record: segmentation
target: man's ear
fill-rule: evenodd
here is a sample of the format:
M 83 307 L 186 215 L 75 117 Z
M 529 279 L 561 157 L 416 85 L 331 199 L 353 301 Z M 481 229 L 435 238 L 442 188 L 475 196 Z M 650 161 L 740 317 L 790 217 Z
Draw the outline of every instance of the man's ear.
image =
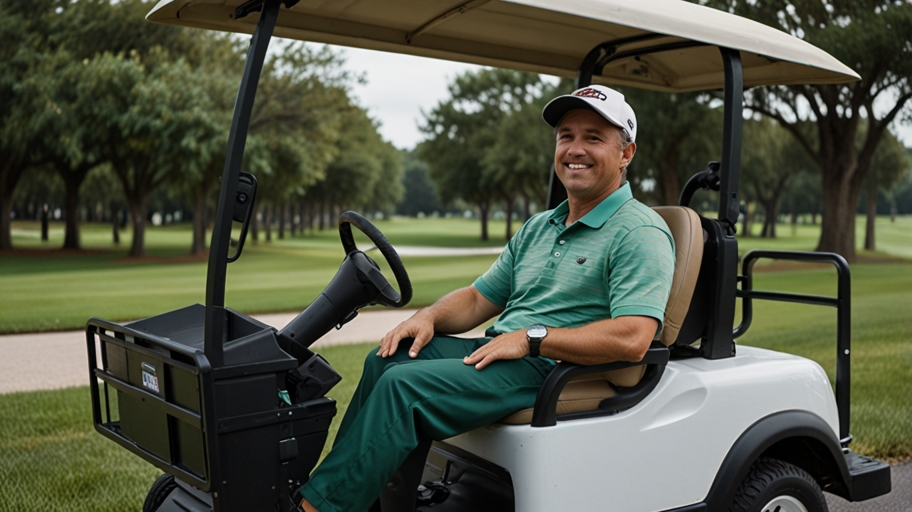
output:
M 623 151 L 621 163 L 621 168 L 628 167 L 636 152 L 636 144 L 633 142 L 629 143 Z

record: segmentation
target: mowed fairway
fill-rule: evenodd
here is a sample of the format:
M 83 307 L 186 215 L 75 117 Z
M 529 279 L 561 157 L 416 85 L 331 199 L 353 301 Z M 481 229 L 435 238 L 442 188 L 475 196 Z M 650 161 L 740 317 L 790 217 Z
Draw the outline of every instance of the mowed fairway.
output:
M 24 249 L 0 256 L 0 334 L 54 330 L 79 329 L 93 316 L 115 321 L 138 319 L 205 300 L 207 259 L 186 257 L 190 234 L 185 226 L 150 229 L 147 238 L 149 256 L 138 260 L 125 257 L 130 238 L 122 240 L 120 248 L 111 249 L 109 227 L 88 225 L 83 227 L 83 242 L 87 254 L 73 254 L 45 248 L 58 246 L 63 242 L 55 237 L 44 245 L 30 234 L 37 226 L 19 225 L 33 230 L 15 232 L 14 245 Z M 328 229 L 317 234 L 267 242 L 261 240 L 256 245 L 249 239 L 240 260 L 228 266 L 226 305 L 246 313 L 293 311 L 302 309 L 320 293 L 335 273 L 344 256 L 336 229 Z M 428 305 L 448 291 L 470 284 L 491 265 L 496 255 L 450 257 L 408 257 L 403 259 L 413 284 L 414 296 L 410 306 Z M 494 223 L 500 237 L 483 244 L 478 243 L 478 222 L 459 219 L 429 219 L 421 221 L 397 219 L 376 223 L 395 245 L 420 245 L 463 247 L 467 245 L 503 246 L 503 224 Z M 385 269 L 386 264 L 378 250 L 368 252 Z M 371 247 L 366 238 L 356 237 L 360 247 Z
M 206 260 L 188 261 L 183 255 L 190 243 L 186 226 L 151 229 L 149 237 L 149 258 L 139 261 L 124 258 L 128 238 L 118 250 L 110 250 L 110 233 L 105 226 L 85 226 L 84 244 L 95 252 L 77 255 L 63 254 L 55 250 L 0 255 L 0 329 L 4 332 L 45 329 L 80 328 L 91 315 L 116 320 L 144 317 L 204 300 Z M 96 433 L 92 427 L 88 387 L 0 395 L 0 512 L 26 510 L 121 511 L 138 509 L 158 470 Z M 912 325 L 912 218 L 898 218 L 895 224 L 878 218 L 878 253 L 860 253 L 862 263 L 852 264 L 852 430 L 854 451 L 891 460 L 912 458 Z M 309 303 L 330 280 L 343 256 L 335 228 L 315 235 L 248 245 L 240 261 L 229 266 L 228 306 L 250 313 L 297 310 Z M 752 328 L 738 343 L 797 354 L 818 361 L 834 380 L 835 373 L 835 308 L 756 301 Z M 478 243 L 478 222 L 459 219 L 392 220 L 376 223 L 394 244 L 461 247 L 503 245 L 503 223 L 491 223 L 492 242 Z M 494 256 L 404 258 L 415 288 L 414 306 L 427 304 L 454 288 L 469 284 L 492 263 Z M 834 296 L 836 289 L 835 271 L 827 267 L 757 263 L 754 288 Z M 321 352 L 345 378 L 330 394 L 339 401 L 339 411 L 330 432 L 331 441 L 359 377 L 368 344 L 326 348 Z M 816 243 L 818 227 L 779 225 L 779 239 L 744 238 L 739 242 L 741 254 L 752 248 L 811 251 Z M 17 247 L 43 248 L 32 228 L 14 235 Z M 60 246 L 61 233 L 47 245 Z

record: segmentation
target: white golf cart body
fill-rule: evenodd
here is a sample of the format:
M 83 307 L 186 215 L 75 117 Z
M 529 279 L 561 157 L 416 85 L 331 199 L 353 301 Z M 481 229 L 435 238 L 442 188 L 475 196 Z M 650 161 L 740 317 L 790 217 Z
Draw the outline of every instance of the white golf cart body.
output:
M 721 180 L 719 220 L 701 219 L 708 240 L 719 242 L 703 259 L 708 285 L 690 290 L 693 304 L 705 304 L 700 325 L 683 328 L 691 339 L 670 340 L 680 352 L 656 347 L 665 359 L 650 363 L 658 368 L 649 391 L 625 406 L 606 405 L 589 412 L 565 414 L 538 408 L 531 424 L 494 424 L 450 439 L 434 448 L 446 458 L 448 448 L 458 452 L 453 459 L 494 469 L 508 484 L 514 509 L 521 512 L 566 510 L 687 511 L 727 509 L 742 479 L 761 456 L 784 459 L 812 474 L 820 487 L 856 501 L 889 492 L 889 469 L 883 464 L 848 452 L 848 296 L 819 301 L 750 290 L 749 264 L 740 280 L 737 275 L 737 244 L 732 235 L 738 211 L 737 182 L 740 169 L 741 86 L 813 83 L 843 83 L 859 79 L 856 73 L 821 50 L 778 30 L 729 14 L 677 0 L 471 0 L 312 0 L 288 1 L 270 0 L 163 0 L 147 15 L 150 22 L 245 33 L 264 31 L 265 43 L 254 37 L 250 55 L 262 60 L 271 32 L 280 37 L 409 54 L 576 78 L 581 85 L 597 82 L 672 92 L 726 89 L 725 150 L 716 174 Z M 743 325 L 733 330 L 736 295 L 748 303 L 753 299 L 770 298 L 840 306 L 846 323 L 840 346 L 839 407 L 826 374 L 815 362 L 799 357 L 751 347 L 734 347 L 733 338 L 746 330 L 751 313 L 746 309 Z M 210 293 L 213 280 L 224 279 L 224 269 L 213 271 L 227 250 L 227 227 L 213 237 L 207 307 L 222 308 L 225 287 Z M 239 161 L 226 167 L 219 212 L 233 195 Z M 211 356 L 210 316 L 206 316 L 206 355 L 218 365 L 223 355 Z M 243 81 L 238 104 L 253 100 Z M 218 479 L 201 489 L 217 497 Z M 551 204 L 562 194 L 552 179 Z M 432 473 L 450 470 L 428 462 Z M 169 464 L 146 458 L 169 472 Z M 781 252 L 756 257 L 785 257 Z M 247 133 L 242 121 L 240 138 Z
M 763 418 L 776 418 L 777 412 L 819 418 L 833 442 L 837 442 L 838 425 L 836 404 L 826 374 L 814 361 L 763 349 L 739 346 L 737 357 L 714 361 L 698 358 L 669 362 L 659 385 L 639 405 L 615 415 L 559 422 L 553 427 L 538 428 L 527 425 L 494 424 L 450 439 L 446 442 L 471 452 L 511 471 L 517 511 L 542 512 L 557 510 L 655 512 L 703 502 L 734 445 L 750 427 Z

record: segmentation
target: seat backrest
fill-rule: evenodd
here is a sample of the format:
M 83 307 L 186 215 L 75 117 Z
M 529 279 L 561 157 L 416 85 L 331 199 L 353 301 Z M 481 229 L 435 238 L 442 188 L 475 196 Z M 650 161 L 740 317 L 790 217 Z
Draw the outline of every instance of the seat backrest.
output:
M 652 208 L 666 221 L 675 242 L 675 266 L 672 286 L 666 308 L 664 327 L 657 339 L 666 346 L 671 346 L 676 340 L 689 310 L 701 265 L 705 240 L 699 216 L 690 208 L 679 206 L 665 206 Z
M 704 239 L 703 231 L 698 214 L 689 208 L 678 206 L 664 206 L 652 208 L 666 221 L 675 243 L 675 265 L 672 284 L 666 307 L 663 329 L 656 339 L 666 346 L 671 346 L 677 338 L 690 306 L 702 262 Z M 640 381 L 645 371 L 645 366 L 636 366 L 628 368 L 596 374 L 615 385 L 623 387 L 631 387 Z

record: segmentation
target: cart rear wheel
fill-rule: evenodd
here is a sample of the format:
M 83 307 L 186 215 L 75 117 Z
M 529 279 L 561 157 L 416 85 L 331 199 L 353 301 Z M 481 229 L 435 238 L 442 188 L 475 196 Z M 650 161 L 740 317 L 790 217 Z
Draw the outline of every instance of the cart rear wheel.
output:
M 780 460 L 763 458 L 755 462 L 739 488 L 729 512 L 827 512 L 828 508 L 821 490 L 813 478 L 801 468 Z
M 174 480 L 174 476 L 169 474 L 163 474 L 152 485 L 143 505 L 142 512 L 155 512 L 170 494 L 177 486 Z

